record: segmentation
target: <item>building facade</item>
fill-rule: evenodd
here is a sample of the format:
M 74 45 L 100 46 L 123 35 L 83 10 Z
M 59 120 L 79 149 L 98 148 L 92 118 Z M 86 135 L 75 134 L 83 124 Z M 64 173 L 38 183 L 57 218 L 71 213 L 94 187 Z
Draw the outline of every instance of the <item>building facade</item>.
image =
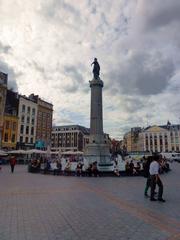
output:
M 143 145 L 144 151 L 161 152 L 171 152 L 175 151 L 179 152 L 180 150 L 180 125 L 164 125 L 160 126 L 153 126 L 148 128 L 144 130 L 141 134 L 143 141 Z
M 5 114 L 4 117 L 3 131 L 2 138 L 2 148 L 7 150 L 11 150 L 16 149 L 17 142 L 18 124 L 18 116 Z
M 19 102 L 18 98 L 18 94 L 10 90 L 7 90 L 5 107 L 4 114 L 3 134 L 2 137 L 2 148 L 5 149 L 9 150 L 16 149 L 17 142 L 18 126 L 18 106 Z
M 133 127 L 135 128 L 131 128 L 131 131 L 125 134 L 124 137 L 123 143 L 125 147 L 127 152 L 129 152 L 140 151 L 140 150 L 142 147 L 142 140 L 140 134 L 142 130 L 140 127 Z
M 20 149 L 30 149 L 34 148 L 35 143 L 36 139 L 36 135 L 37 119 L 37 103 L 28 97 L 19 95 L 19 100 L 18 119 L 19 117 L 18 129 L 17 148 Z
M 115 139 L 111 139 L 113 140 L 110 140 L 110 152 L 113 154 L 120 153 L 122 149 L 121 146 L 121 141 Z
M 180 150 L 180 125 L 176 124 L 177 125 L 173 125 L 168 122 L 168 125 L 152 126 L 148 127 L 144 129 L 139 129 L 138 134 L 139 135 L 135 134 L 136 136 L 133 135 L 134 133 L 132 135 L 132 131 L 125 134 L 124 138 L 124 142 L 126 145 L 127 152 L 137 151 L 142 152 L 140 151 L 149 152 L 175 152 L 173 151 L 179 152 Z
M 168 127 L 169 132 L 170 136 L 170 144 L 169 148 L 171 149 L 172 153 L 173 151 L 180 152 L 180 125 L 172 125 Z
M 41 99 L 38 95 L 37 95 L 32 94 L 28 97 L 37 103 L 37 119 L 36 138 L 36 142 L 41 142 L 44 147 L 46 148 L 51 145 L 51 137 L 52 127 L 53 109 L 53 105 L 50 103 Z
M 89 129 L 82 126 L 76 125 L 68 125 L 66 126 L 54 126 L 52 130 L 51 139 L 51 147 L 52 151 L 59 151 L 59 150 L 63 152 L 64 151 L 84 151 L 84 149 L 87 143 L 89 143 L 89 137 L 90 131 Z
M 3 126 L 4 112 L 6 97 L 7 87 L 7 83 L 8 75 L 2 72 L 0 72 L 0 149 L 2 146 L 2 138 Z

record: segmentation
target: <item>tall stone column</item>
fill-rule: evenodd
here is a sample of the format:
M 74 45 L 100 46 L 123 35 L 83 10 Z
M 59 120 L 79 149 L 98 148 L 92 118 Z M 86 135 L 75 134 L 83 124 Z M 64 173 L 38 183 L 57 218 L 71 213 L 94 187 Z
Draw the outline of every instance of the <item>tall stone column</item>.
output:
M 112 171 L 113 169 L 113 164 L 110 159 L 110 155 L 108 142 L 103 131 L 103 107 L 102 94 L 103 82 L 99 77 L 97 78 L 94 77 L 90 82 L 89 80 L 91 91 L 91 100 L 90 121 L 90 140 L 89 144 L 87 144 L 85 151 L 84 157 L 88 162 L 89 163 L 97 162 L 98 169 L 101 171 Z
M 103 118 L 102 99 L 102 94 L 103 82 L 102 80 L 92 79 L 94 80 L 90 81 L 91 95 L 91 103 L 90 122 L 90 134 L 93 139 L 91 140 L 96 143 L 100 143 L 102 142 L 103 130 Z

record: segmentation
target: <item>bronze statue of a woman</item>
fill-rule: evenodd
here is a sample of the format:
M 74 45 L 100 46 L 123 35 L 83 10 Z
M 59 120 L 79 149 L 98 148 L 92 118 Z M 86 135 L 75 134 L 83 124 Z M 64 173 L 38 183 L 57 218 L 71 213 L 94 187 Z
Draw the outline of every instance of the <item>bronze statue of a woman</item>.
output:
M 95 79 L 99 79 L 100 71 L 100 66 L 97 60 L 97 58 L 94 58 L 94 62 L 90 65 L 94 65 L 93 70 L 94 77 Z

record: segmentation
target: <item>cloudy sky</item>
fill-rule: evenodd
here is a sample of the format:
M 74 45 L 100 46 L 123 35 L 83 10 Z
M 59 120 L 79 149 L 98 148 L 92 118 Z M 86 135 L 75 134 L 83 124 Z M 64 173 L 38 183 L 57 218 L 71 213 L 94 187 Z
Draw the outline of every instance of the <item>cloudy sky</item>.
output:
M 34 93 L 53 103 L 54 107 L 54 116 L 53 124 L 57 125 L 72 124 L 78 124 L 89 127 L 90 97 L 89 81 L 92 77 L 92 69 L 90 65 L 94 57 L 97 57 L 101 67 L 101 78 L 104 82 L 103 96 L 104 110 L 104 131 L 117 139 L 121 139 L 124 133 L 132 127 L 159 124 L 164 124 L 169 120 L 173 123 L 180 123 L 180 16 L 180 0 L 65 0 L 0 0 L 0 70 L 9 74 L 9 88 L 12 88 L 22 94 L 28 95 Z

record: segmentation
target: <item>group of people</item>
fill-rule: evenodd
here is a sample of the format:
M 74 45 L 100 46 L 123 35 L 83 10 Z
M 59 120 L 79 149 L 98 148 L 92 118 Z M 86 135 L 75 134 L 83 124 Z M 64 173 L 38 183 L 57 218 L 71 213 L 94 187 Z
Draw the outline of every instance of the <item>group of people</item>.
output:
M 29 172 L 33 172 L 36 173 L 41 171 L 42 169 L 44 173 L 46 173 L 50 170 L 52 170 L 54 174 L 55 175 L 59 175 L 61 171 L 62 167 L 61 161 L 59 160 L 49 161 L 51 160 L 45 159 L 32 159 L 29 164 L 28 169 L 29 167 Z M 43 168 L 42 166 L 43 163 Z
M 41 160 L 39 159 L 32 159 L 29 165 L 29 171 L 32 172 L 39 172 L 41 164 Z
M 30 172 L 32 172 L 36 173 L 42 171 L 40 172 L 48 173 L 49 171 L 53 172 L 54 175 L 61 175 L 59 174 L 66 175 L 71 175 L 72 170 L 75 174 L 77 176 L 81 176 L 85 174 L 87 176 L 94 176 L 96 177 L 100 175 L 97 166 L 97 162 L 94 162 L 88 165 L 85 170 L 84 164 L 82 161 L 78 161 L 76 167 L 74 168 L 71 161 L 67 159 L 63 159 L 65 160 L 65 163 L 63 163 L 62 164 L 61 159 L 50 160 L 46 159 L 40 160 L 42 159 L 32 159 L 30 162 L 28 167 L 29 171 Z M 43 163 L 43 167 L 42 165 Z
M 150 197 L 150 201 L 155 201 L 166 202 L 163 198 L 163 184 L 159 175 L 170 170 L 169 164 L 166 159 L 161 157 L 161 155 L 155 155 L 153 156 L 148 156 L 147 159 L 143 158 L 143 169 L 144 177 L 147 178 L 145 187 L 144 192 L 145 197 Z M 29 166 L 31 172 L 39 172 L 41 167 L 42 162 L 44 165 L 44 172 L 46 172 L 53 169 L 54 175 L 59 175 L 62 170 L 62 165 L 61 160 L 57 159 L 53 161 L 46 159 L 42 161 L 42 159 L 32 159 Z M 131 159 L 130 164 L 127 160 L 125 167 L 126 174 L 131 176 L 135 175 L 139 175 L 141 170 L 142 170 L 140 162 L 137 162 L 135 167 L 135 165 Z M 93 162 L 87 167 L 85 172 L 87 176 L 96 176 L 94 177 L 100 176 L 100 174 L 97 166 L 97 162 Z M 78 161 L 75 171 L 77 176 L 82 176 L 84 170 L 83 167 L 84 165 L 82 161 Z M 71 162 L 68 160 L 66 160 L 66 164 L 63 170 L 64 174 L 70 175 L 71 170 Z M 14 173 L 14 168 L 16 164 L 16 158 L 13 156 L 11 156 L 9 161 L 11 168 L 11 172 Z M 119 162 L 115 161 L 114 168 L 114 172 L 116 176 L 120 176 L 118 167 L 118 163 Z M 158 186 L 158 195 L 155 199 L 156 191 L 156 186 Z M 147 194 L 150 187 L 150 196 Z
M 94 162 L 91 164 L 90 163 L 86 171 L 89 177 L 94 176 L 95 177 L 100 176 L 100 175 L 99 171 L 97 167 L 97 162 L 96 161 Z
M 163 159 L 159 155 L 155 155 L 153 156 L 149 156 L 144 164 L 144 177 L 148 178 L 147 179 L 145 188 L 144 193 L 145 197 L 149 197 L 148 193 L 148 189 L 151 188 L 150 195 L 150 200 L 152 201 L 156 201 L 165 202 L 165 201 L 162 196 L 163 196 L 163 184 L 162 182 L 159 174 L 163 172 L 163 171 L 167 171 L 167 168 L 169 171 L 169 164 Z M 156 188 L 156 184 L 158 187 L 158 194 L 157 198 L 155 198 L 155 194 L 156 194 L 155 190 Z
M 90 164 L 89 165 L 85 171 L 84 167 L 83 169 L 84 165 L 82 161 L 79 161 L 77 164 L 75 171 L 76 176 L 82 176 L 85 172 L 87 176 L 92 177 L 90 176 L 95 176 L 95 177 L 99 176 L 99 172 L 97 166 L 97 162 L 94 162 Z M 71 163 L 69 162 L 68 161 L 65 167 L 64 172 L 68 174 L 70 172 L 71 168 Z
M 135 165 L 131 159 L 130 163 L 127 161 L 125 165 L 125 171 L 128 176 L 139 175 L 140 175 L 141 170 L 142 170 L 140 162 L 137 162 L 135 167 Z
M 139 175 L 143 173 L 145 178 L 147 178 L 147 179 L 144 191 L 144 196 L 146 197 L 150 197 L 150 201 L 155 201 L 166 202 L 163 198 L 163 184 L 159 175 L 169 171 L 170 171 L 170 167 L 169 164 L 166 159 L 161 156 L 161 155 L 156 154 L 152 156 L 148 156 L 147 158 L 144 157 L 141 162 L 137 162 L 135 167 L 135 165 L 132 160 L 129 162 L 127 161 L 125 165 L 125 171 L 128 176 L 130 176 Z M 158 186 L 158 193 L 156 193 L 155 188 L 156 190 L 156 186 Z M 149 188 L 150 189 L 150 196 L 148 193 Z M 156 199 L 155 195 L 158 194 Z
M 163 184 L 161 180 L 159 175 L 170 170 L 168 162 L 163 158 L 159 155 L 152 156 L 148 156 L 147 159 L 143 158 L 143 167 L 139 161 L 135 165 L 132 160 L 129 162 L 127 161 L 125 165 L 125 171 L 128 176 L 139 175 L 143 169 L 144 176 L 147 178 L 144 194 L 145 196 L 150 198 L 151 201 L 155 201 L 166 202 L 163 198 Z M 71 161 L 67 160 L 65 161 L 65 165 L 62 171 L 62 165 L 61 160 L 55 159 L 57 160 L 51 161 L 46 159 L 43 163 L 44 163 L 44 173 L 48 172 L 49 170 L 53 170 L 54 175 L 58 175 L 61 173 L 64 175 L 70 175 L 72 170 L 72 165 Z M 90 163 L 85 171 L 83 161 L 79 161 L 76 166 L 75 172 L 77 176 L 82 176 L 84 172 L 88 177 L 95 176 L 95 177 L 100 176 L 100 174 L 97 166 L 97 162 Z M 33 159 L 30 164 L 31 170 L 33 172 L 38 172 L 40 169 L 42 163 L 41 159 Z M 120 176 L 118 167 L 118 163 L 119 162 L 115 161 L 114 166 L 114 173 L 116 176 Z M 13 156 L 10 160 L 11 170 L 12 174 L 14 172 L 14 168 L 16 161 Z M 159 189 L 157 198 L 155 198 L 155 191 L 157 185 Z M 151 189 L 150 196 L 148 194 L 149 187 Z

